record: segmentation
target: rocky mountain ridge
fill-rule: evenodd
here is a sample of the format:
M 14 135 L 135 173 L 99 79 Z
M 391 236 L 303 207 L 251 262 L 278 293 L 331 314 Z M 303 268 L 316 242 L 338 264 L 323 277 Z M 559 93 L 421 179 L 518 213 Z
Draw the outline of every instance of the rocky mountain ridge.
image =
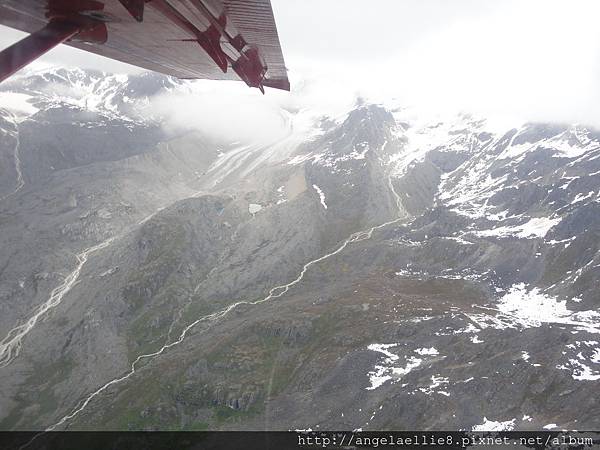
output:
M 443 122 L 414 121 L 406 109 L 360 105 L 341 120 L 318 124 L 309 138 L 291 134 L 274 142 L 219 142 L 196 133 L 169 134 L 156 122 L 134 115 L 134 106 L 158 92 L 180 89 L 177 82 L 152 75 L 107 78 L 97 74 L 58 71 L 15 81 L 0 94 L 27 95 L 34 108 L 3 108 L 0 158 L 3 181 L 0 208 L 2 232 L 0 351 L 0 423 L 3 429 L 338 429 L 491 428 L 597 428 L 598 404 L 592 393 L 600 376 L 597 278 L 600 135 L 593 129 L 569 125 L 527 124 L 498 132 L 485 121 L 462 114 Z M 87 101 L 55 100 L 55 84 L 76 87 Z

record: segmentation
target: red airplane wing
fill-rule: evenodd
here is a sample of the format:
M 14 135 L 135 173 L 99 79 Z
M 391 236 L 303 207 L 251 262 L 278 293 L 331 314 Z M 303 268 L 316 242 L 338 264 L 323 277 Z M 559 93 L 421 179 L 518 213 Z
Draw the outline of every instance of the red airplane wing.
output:
M 0 53 L 0 81 L 58 44 L 62 43 L 130 64 L 180 78 L 195 78 L 243 80 L 250 86 L 263 90 L 263 86 L 289 90 L 289 83 L 270 0 L 5 0 L 0 3 L 0 23 L 33 34 L 27 38 Z

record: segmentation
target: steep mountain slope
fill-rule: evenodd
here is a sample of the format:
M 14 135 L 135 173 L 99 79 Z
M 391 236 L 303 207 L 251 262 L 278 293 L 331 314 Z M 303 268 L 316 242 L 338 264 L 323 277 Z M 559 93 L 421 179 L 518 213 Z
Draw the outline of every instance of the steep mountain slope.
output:
M 405 110 L 361 105 L 342 120 L 315 127 L 309 140 L 291 132 L 271 142 L 216 142 L 196 133 L 170 134 L 151 119 L 136 116 L 136 101 L 179 86 L 170 80 L 149 77 L 113 79 L 83 72 L 39 74 L 9 87 L 12 95 L 30 95 L 43 112 L 23 113 L 24 107 L 3 111 L 2 173 L 12 174 L 2 186 L 2 301 L 0 359 L 0 426 L 4 429 L 317 429 L 467 429 L 499 423 L 502 428 L 538 429 L 551 423 L 563 428 L 598 428 L 599 404 L 594 394 L 600 375 L 600 315 L 597 295 L 600 137 L 596 131 L 580 126 L 529 124 L 498 132 L 485 121 L 462 115 L 442 121 L 415 122 Z M 70 84 L 95 101 L 50 100 L 49 85 Z M 19 154 L 23 185 L 19 184 L 15 154 Z M 282 111 L 293 130 L 294 113 Z
M 167 137 L 157 124 L 141 123 L 136 125 L 64 103 L 52 103 L 39 112 L 34 109 L 25 115 L 22 108 L 3 114 L 6 138 L 2 142 L 4 162 L 3 172 L 9 173 L 0 206 L 3 224 L 1 264 L 3 276 L 0 329 L 6 332 L 15 321 L 44 302 L 54 287 L 60 285 L 85 250 L 113 236 L 174 200 L 197 192 L 197 171 L 207 167 L 216 157 L 214 144 L 199 136 Z M 202 151 L 192 154 L 183 150 L 190 144 Z M 94 129 L 82 125 L 91 119 L 99 125 Z

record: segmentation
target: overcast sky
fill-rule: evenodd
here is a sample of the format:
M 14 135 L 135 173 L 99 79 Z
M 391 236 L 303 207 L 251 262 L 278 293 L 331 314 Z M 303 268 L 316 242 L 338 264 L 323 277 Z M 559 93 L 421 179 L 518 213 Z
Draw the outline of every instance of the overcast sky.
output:
M 548 120 L 591 123 L 600 127 L 600 27 L 596 25 L 600 12 L 600 0 L 361 0 L 272 0 L 281 41 L 293 86 L 299 92 L 312 92 L 317 97 L 331 101 L 362 96 L 381 103 L 395 97 L 400 102 L 432 110 L 460 110 L 491 115 L 495 114 L 526 120 Z M 53 64 L 76 65 L 116 71 L 131 71 L 130 67 L 62 46 L 47 55 L 43 61 Z M 0 45 L 7 45 L 23 35 L 6 28 L 0 28 Z

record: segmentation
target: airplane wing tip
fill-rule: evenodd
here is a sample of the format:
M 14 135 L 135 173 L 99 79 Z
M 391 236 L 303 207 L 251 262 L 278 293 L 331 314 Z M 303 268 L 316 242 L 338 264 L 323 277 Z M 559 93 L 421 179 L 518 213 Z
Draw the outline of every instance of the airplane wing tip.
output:
M 262 82 L 264 86 L 276 89 L 287 91 L 289 92 L 291 89 L 290 83 L 288 79 L 287 78 L 281 79 L 266 79 Z

